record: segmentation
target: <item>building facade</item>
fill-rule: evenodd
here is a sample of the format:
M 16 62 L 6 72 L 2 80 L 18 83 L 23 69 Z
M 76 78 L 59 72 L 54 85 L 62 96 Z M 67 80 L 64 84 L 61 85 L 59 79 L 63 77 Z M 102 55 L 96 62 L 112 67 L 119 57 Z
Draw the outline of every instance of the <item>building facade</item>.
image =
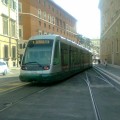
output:
M 0 59 L 2 59 L 6 61 L 9 67 L 17 66 L 18 62 L 17 64 L 17 51 L 18 35 L 18 8 L 17 10 L 18 4 L 18 0 L 0 0 Z
M 99 8 L 101 12 L 101 30 L 100 47 L 100 58 L 103 60 L 107 59 L 107 61 L 109 64 L 116 65 L 120 66 L 120 0 L 100 0 L 99 7 Z
M 99 58 L 100 60 L 100 39 L 91 39 L 91 50 L 93 54 L 93 62 L 96 62 L 94 63 L 98 62 Z
M 29 38 L 34 35 L 41 34 L 56 34 L 61 35 L 66 38 L 70 39 L 76 42 L 78 42 L 76 36 L 76 22 L 77 22 L 75 18 L 68 13 L 55 3 L 51 0 L 19 0 L 19 35 L 20 39 L 19 46 L 20 58 L 21 58 L 24 51 L 24 47 L 25 43 L 27 43 Z

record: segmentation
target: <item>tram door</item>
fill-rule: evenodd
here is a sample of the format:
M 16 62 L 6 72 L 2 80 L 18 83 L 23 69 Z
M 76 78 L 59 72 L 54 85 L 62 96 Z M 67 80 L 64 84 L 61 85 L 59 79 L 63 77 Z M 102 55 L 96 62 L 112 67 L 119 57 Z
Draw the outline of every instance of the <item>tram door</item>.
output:
M 69 69 L 69 52 L 68 49 L 69 51 L 69 46 L 66 44 L 61 42 L 61 62 L 62 70 L 65 71 Z
M 60 48 L 59 50 L 60 46 L 60 43 L 58 39 L 55 44 L 54 56 L 53 63 L 54 67 L 59 68 L 60 68 Z

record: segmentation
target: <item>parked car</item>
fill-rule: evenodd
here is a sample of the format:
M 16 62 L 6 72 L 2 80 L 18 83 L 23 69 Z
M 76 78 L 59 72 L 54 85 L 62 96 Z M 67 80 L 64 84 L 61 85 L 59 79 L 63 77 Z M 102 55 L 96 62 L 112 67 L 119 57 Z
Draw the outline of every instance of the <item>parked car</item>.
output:
M 6 75 L 7 74 L 9 70 L 7 65 L 5 61 L 1 60 L 0 61 L 0 74 Z

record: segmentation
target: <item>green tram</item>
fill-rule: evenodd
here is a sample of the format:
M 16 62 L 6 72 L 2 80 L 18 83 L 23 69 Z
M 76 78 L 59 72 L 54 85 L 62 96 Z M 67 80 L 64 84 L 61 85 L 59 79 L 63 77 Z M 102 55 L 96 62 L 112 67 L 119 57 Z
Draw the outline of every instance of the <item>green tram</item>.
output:
M 72 41 L 62 37 L 58 35 L 37 35 L 30 38 L 24 53 L 23 58 L 21 62 L 21 66 L 20 75 L 19 77 L 21 81 L 26 82 L 32 82 L 34 81 L 42 83 L 48 83 L 62 80 L 67 78 L 73 75 L 91 67 L 92 67 L 92 53 L 88 50 L 84 48 Z

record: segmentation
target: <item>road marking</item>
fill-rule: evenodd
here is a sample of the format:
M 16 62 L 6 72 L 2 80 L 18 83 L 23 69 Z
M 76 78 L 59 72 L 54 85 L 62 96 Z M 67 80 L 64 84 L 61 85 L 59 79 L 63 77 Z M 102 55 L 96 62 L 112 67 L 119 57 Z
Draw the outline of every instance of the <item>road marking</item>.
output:
M 15 89 L 24 85 L 27 85 L 29 83 L 12 83 L 10 84 L 6 84 L 6 85 L 1 87 L 0 89 L 0 93 L 4 92 Z

